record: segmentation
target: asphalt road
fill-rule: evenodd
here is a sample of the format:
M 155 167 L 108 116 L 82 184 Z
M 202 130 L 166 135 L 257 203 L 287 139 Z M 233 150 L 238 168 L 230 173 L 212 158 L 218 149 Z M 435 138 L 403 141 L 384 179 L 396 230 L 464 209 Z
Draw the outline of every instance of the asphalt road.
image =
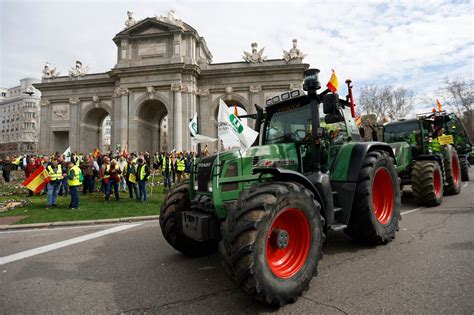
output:
M 118 225 L 7 232 L 0 233 L 0 314 L 85 313 L 200 313 L 229 312 L 338 313 L 454 313 L 473 314 L 474 308 L 474 180 L 463 186 L 461 195 L 445 198 L 442 206 L 434 208 L 423 208 L 408 212 L 417 207 L 408 193 L 404 194 L 403 218 L 396 239 L 386 246 L 367 247 L 354 243 L 340 231 L 331 232 L 324 250 L 325 255 L 319 266 L 319 274 L 312 282 L 310 288 L 296 303 L 277 309 L 255 302 L 241 293 L 227 278 L 222 268 L 217 254 L 197 259 L 186 258 L 169 247 L 161 235 L 158 222 L 140 223 L 136 225 Z M 49 245 L 53 247 L 64 246 L 39 254 L 27 251 Z M 8 257 L 18 259 L 7 262 Z

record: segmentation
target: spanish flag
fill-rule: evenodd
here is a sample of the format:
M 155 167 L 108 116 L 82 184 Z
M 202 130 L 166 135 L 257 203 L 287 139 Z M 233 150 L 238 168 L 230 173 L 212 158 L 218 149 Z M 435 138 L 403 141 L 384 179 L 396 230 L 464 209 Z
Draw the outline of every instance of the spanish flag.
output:
M 97 148 L 95 148 L 92 154 L 94 158 L 98 158 L 96 157 L 100 156 L 100 150 Z
M 338 89 L 338 80 L 334 70 L 332 70 L 332 74 L 330 79 L 327 84 L 327 87 L 331 92 L 336 93 Z
M 438 99 L 436 99 L 436 102 L 439 113 L 440 112 L 442 111 L 442 105 Z
M 37 193 L 41 191 L 46 185 L 50 180 L 49 174 L 46 170 L 42 164 L 37 170 L 24 181 L 21 184 L 29 189 L 35 193 Z

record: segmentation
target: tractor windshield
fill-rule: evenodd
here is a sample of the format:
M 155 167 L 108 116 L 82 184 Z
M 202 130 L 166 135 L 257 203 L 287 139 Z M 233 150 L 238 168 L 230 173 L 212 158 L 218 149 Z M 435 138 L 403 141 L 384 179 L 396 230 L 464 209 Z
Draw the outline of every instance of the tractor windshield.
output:
M 407 141 L 408 138 L 412 142 L 418 142 L 421 132 L 419 125 L 417 121 L 404 121 L 406 122 L 395 123 L 387 125 L 384 128 L 383 141 L 388 143 L 401 142 Z
M 288 105 L 274 112 L 269 114 L 266 125 L 265 134 L 265 139 L 264 144 L 272 144 L 296 142 L 300 142 L 311 137 L 311 112 L 309 104 L 301 105 L 291 104 L 293 105 Z

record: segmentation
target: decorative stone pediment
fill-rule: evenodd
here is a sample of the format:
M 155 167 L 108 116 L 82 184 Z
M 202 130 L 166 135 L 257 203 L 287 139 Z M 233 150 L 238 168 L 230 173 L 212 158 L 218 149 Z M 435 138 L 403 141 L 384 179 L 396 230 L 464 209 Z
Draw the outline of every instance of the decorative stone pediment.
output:
M 151 35 L 168 33 L 171 31 L 167 28 L 165 29 L 154 26 L 143 30 L 144 31 L 142 31 L 138 33 L 137 31 L 136 35 Z
M 169 33 L 179 31 L 184 31 L 183 29 L 175 25 L 167 23 L 163 21 L 159 21 L 155 18 L 147 18 L 138 22 L 134 25 L 118 33 L 114 39 L 114 41 L 119 38 L 126 36 L 130 36 L 151 35 L 156 34 Z

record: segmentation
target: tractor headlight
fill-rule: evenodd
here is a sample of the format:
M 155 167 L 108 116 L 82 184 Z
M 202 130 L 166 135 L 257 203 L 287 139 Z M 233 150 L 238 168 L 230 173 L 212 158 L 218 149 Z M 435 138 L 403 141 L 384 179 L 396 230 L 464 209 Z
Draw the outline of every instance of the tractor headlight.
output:
M 211 194 L 213 190 L 212 185 L 212 181 L 210 181 L 209 180 L 208 185 L 207 189 L 208 187 L 208 192 L 211 192 Z

